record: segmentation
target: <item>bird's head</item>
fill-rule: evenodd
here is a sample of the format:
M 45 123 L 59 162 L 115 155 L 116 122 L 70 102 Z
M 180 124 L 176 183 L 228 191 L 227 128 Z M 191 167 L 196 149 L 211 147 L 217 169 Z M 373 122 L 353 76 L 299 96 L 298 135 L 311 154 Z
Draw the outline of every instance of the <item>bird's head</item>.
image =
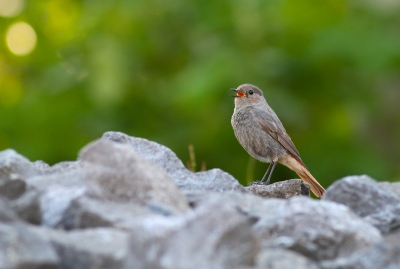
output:
M 244 84 L 235 89 L 234 88 L 230 89 L 236 93 L 236 94 L 231 96 L 235 98 L 235 107 L 238 108 L 245 106 L 261 104 L 265 102 L 265 98 L 263 96 L 263 92 L 257 87 L 251 84 Z

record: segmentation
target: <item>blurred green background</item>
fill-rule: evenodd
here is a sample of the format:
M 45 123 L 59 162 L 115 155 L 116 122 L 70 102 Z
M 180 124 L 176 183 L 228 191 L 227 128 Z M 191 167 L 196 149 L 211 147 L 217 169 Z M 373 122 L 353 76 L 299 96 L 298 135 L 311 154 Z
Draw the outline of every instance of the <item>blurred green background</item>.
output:
M 119 131 L 158 142 L 172 149 L 185 164 L 189 158 L 188 145 L 193 144 L 198 165 L 204 161 L 208 169 L 220 168 L 230 173 L 243 183 L 261 178 L 268 166 L 252 159 L 237 142 L 230 123 L 234 105 L 229 89 L 250 82 L 261 88 L 269 104 L 279 116 L 312 174 L 326 187 L 343 176 L 354 174 L 367 174 L 379 180 L 395 181 L 400 179 L 400 2 L 391 0 L 342 1 L 292 0 L 248 1 L 226 0 L 114 0 L 44 0 L 40 1 L 0 0 L 0 149 L 13 148 L 33 161 L 41 159 L 50 164 L 75 159 L 80 148 L 108 131 Z M 276 181 L 298 177 L 291 170 L 278 165 L 271 181 Z

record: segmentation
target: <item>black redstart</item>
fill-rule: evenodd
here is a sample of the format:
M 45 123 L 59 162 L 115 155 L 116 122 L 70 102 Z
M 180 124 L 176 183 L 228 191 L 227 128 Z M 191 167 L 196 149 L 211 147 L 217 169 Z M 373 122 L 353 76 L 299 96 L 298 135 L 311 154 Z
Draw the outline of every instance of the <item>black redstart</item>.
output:
M 270 164 L 262 180 L 262 182 L 268 174 L 267 185 L 277 162 L 278 162 L 288 167 L 297 173 L 301 179 L 310 184 L 312 192 L 319 198 L 324 194 L 325 190 L 310 173 L 301 159 L 299 154 L 296 148 L 276 114 L 267 103 L 261 90 L 256 86 L 249 84 L 244 84 L 235 89 L 230 89 L 236 92 L 235 99 L 235 104 L 234 113 L 231 120 L 235 135 L 239 142 L 248 153 L 257 160 L 264 162 L 269 162 Z

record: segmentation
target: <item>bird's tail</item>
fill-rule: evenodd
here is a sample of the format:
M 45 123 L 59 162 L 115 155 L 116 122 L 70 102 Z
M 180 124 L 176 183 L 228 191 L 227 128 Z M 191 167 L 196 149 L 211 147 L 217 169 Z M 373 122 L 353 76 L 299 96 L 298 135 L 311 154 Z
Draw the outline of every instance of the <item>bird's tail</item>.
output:
M 316 196 L 320 198 L 325 192 L 325 190 L 319 183 L 311 174 L 308 170 L 307 168 L 294 158 L 290 156 L 288 156 L 288 157 L 282 160 L 279 161 L 294 171 L 299 175 L 302 180 L 310 184 L 311 186 L 311 190 Z

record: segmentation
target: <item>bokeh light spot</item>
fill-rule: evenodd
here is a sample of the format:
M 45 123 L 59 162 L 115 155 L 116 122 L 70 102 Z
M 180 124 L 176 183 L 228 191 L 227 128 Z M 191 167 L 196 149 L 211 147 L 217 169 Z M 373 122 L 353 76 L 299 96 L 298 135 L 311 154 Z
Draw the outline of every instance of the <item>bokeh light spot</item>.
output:
M 0 16 L 5 17 L 13 17 L 19 15 L 22 11 L 24 7 L 24 0 L 0 0 Z
M 23 56 L 28 54 L 32 52 L 36 46 L 37 38 L 36 34 L 33 28 L 28 24 L 24 22 L 19 22 L 10 26 L 6 34 L 6 42 L 8 47 L 12 53 L 19 56 Z

